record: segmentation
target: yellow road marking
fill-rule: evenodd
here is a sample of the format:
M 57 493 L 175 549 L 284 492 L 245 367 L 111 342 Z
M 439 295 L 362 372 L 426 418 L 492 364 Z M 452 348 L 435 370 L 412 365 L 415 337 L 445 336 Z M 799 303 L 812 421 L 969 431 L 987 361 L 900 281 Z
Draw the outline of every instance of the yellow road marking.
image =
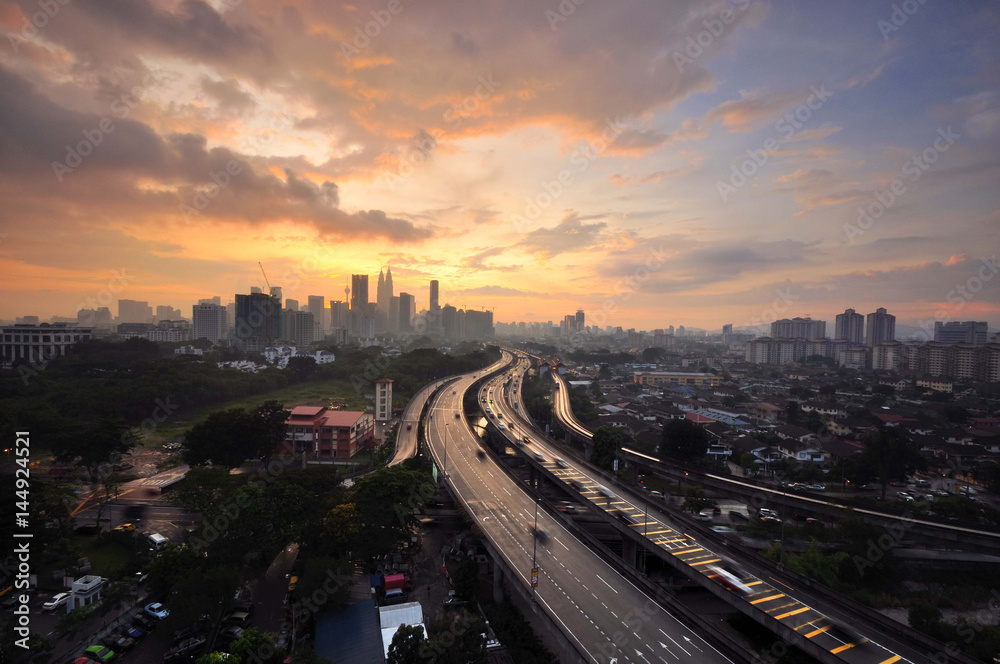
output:
M 836 648 L 830 651 L 831 654 L 837 654 L 844 651 L 854 647 L 855 644 L 846 644 Z
M 750 603 L 754 605 L 783 597 L 785 597 L 785 595 L 781 593 L 774 595 L 764 598 L 751 601 Z
M 811 638 L 817 635 L 825 632 L 829 630 L 833 625 L 827 625 L 805 635 L 807 639 L 808 638 L 812 639 Z
M 901 659 L 901 657 L 897 655 L 883 661 L 879 664 L 892 664 L 897 661 Z
M 783 614 L 775 617 L 776 620 L 781 620 L 788 617 L 800 614 L 804 612 L 809 610 L 809 607 L 803 607 Z

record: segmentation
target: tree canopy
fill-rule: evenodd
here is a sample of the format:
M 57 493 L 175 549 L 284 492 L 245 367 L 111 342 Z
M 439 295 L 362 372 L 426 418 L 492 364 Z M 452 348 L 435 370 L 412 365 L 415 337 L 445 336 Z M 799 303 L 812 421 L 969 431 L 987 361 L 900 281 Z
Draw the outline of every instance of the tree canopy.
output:
M 672 419 L 664 427 L 660 450 L 660 455 L 687 461 L 694 461 L 706 455 L 711 438 L 710 434 L 703 428 L 688 419 Z

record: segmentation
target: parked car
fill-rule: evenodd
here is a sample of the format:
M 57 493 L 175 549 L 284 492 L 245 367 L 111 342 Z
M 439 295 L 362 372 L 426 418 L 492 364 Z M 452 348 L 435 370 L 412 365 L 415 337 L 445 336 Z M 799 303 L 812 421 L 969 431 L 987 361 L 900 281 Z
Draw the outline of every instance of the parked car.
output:
M 112 529 L 116 532 L 131 532 L 135 531 L 135 525 L 132 523 L 124 523 Z
M 461 607 L 466 605 L 468 602 L 453 596 L 444 601 L 443 605 L 445 609 L 452 609 Z
M 68 602 L 72 593 L 64 592 L 54 595 L 50 601 L 44 603 L 42 607 L 44 611 L 50 611 L 62 606 Z
M 240 638 L 244 630 L 243 628 L 236 625 L 232 625 L 220 631 L 217 638 L 222 643 L 227 644 Z
M 144 608 L 146 614 L 158 620 L 166 619 L 169 615 L 169 611 L 165 606 L 158 602 L 146 604 Z
M 108 638 L 109 641 L 104 644 L 113 649 L 117 653 L 123 653 L 132 649 L 136 643 L 134 639 L 128 636 L 112 634 Z M 110 641 L 111 637 L 115 640 Z
M 813 491 L 826 491 L 826 485 L 822 484 L 811 484 L 806 486 L 806 489 Z
M 241 611 L 237 611 L 229 614 L 225 619 L 226 624 L 239 626 L 244 628 L 250 625 L 251 617 L 249 613 Z
M 115 652 L 109 648 L 102 645 L 93 645 L 85 649 L 85 655 L 89 657 L 96 662 L 100 662 L 100 664 L 107 664 L 115 660 Z
M 142 611 L 136 611 L 133 616 L 132 621 L 132 625 L 140 628 L 146 632 L 150 632 L 155 626 L 155 624 L 151 618 Z

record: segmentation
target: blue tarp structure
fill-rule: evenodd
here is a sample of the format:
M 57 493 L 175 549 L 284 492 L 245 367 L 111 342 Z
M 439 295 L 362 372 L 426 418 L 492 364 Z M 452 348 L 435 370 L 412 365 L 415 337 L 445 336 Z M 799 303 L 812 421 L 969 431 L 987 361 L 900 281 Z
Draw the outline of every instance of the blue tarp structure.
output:
M 335 613 L 322 613 L 316 616 L 316 637 L 315 648 L 318 655 L 332 664 L 383 664 L 384 660 L 381 634 L 377 609 L 371 599 L 365 599 Z

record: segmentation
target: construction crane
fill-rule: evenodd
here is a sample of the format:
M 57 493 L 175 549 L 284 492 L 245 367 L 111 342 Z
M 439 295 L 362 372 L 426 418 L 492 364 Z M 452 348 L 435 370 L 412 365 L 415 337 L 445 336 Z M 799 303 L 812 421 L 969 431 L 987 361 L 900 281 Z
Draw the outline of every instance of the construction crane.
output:
M 268 294 L 272 293 L 271 292 L 271 288 L 265 272 L 261 262 L 258 262 L 265 280 L 265 282 L 268 288 Z

